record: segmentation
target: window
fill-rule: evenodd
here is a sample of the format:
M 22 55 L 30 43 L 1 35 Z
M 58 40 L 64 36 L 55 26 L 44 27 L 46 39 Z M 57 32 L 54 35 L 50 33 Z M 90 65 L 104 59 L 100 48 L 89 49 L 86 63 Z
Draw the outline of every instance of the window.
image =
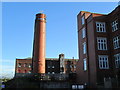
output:
M 111 23 L 112 29 L 113 32 L 117 30 L 118 30 L 118 20 L 116 20 Z
M 115 60 L 115 64 L 116 68 L 120 68 L 120 52 L 119 54 L 115 54 L 114 56 Z
M 18 70 L 18 73 L 21 73 L 21 70 Z
M 85 38 L 86 36 L 86 31 L 84 27 L 82 30 L 82 38 Z
M 83 45 L 83 54 L 86 54 L 86 42 L 84 42 Z
M 63 74 L 63 72 L 60 72 L 60 74 Z
M 24 67 L 27 67 L 27 63 L 26 64 L 25 62 Z
M 28 73 L 31 73 L 31 71 L 28 71 Z
M 76 68 L 76 65 L 74 65 L 74 68 Z
M 29 64 L 28 67 L 31 68 L 31 64 Z
M 52 74 L 55 74 L 55 72 L 52 72 Z
M 69 67 L 67 63 L 66 66 L 67 69 Z
M 50 68 L 50 66 L 47 67 Z
M 78 89 L 84 89 L 84 85 L 78 85 Z
M 105 23 L 103 22 L 96 22 L 96 28 L 97 32 L 106 32 L 105 25 Z
M 87 58 L 83 59 L 83 65 L 84 67 L 83 68 L 85 72 L 87 69 L 87 63 L 86 59 Z
M 99 68 L 102 69 L 109 69 L 108 58 L 108 56 L 106 55 L 100 55 L 98 56 L 99 64 Z
M 24 73 L 27 73 L 27 70 L 24 70 Z
M 50 74 L 50 72 L 47 73 Z
M 107 50 L 107 39 L 103 37 L 99 37 L 97 38 L 98 50 Z
M 83 15 L 81 21 L 82 21 L 82 25 L 85 24 L 85 17 Z
M 84 85 L 72 85 L 72 89 L 74 90 L 81 89 L 83 90 L 84 89 Z
M 54 66 L 51 67 L 54 68 Z
M 113 39 L 113 43 L 114 49 L 116 49 L 120 48 L 120 36 L 115 37 Z
M 21 67 L 21 63 L 18 63 L 18 67 Z
M 77 89 L 77 85 L 72 85 L 72 89 Z

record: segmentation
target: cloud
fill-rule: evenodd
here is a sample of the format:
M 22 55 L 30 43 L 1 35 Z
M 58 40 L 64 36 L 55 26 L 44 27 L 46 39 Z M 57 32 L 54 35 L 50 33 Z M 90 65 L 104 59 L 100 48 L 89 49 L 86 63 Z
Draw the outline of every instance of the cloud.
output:
M 0 59 L 0 64 L 1 62 L 0 67 L 4 69 L 7 68 L 7 69 L 15 67 L 15 63 L 14 60 L 3 60 L 1 61 Z
M 9 77 L 9 78 L 14 76 L 15 70 L 15 65 L 11 63 L 14 63 L 9 60 L 4 60 L 6 61 L 2 62 L 2 66 L 0 63 L 0 75 L 1 77 L 0 78 L 6 76 L 4 77 Z M 8 64 L 5 64 L 6 63 Z
M 1 69 L 0 67 L 1 70 L 0 71 L 5 72 L 13 72 L 15 69 L 15 67 L 11 65 L 2 65 L 2 68 L 0 64 Z
M 4 60 L 0 60 L 0 63 L 15 63 L 15 60 L 14 60 L 2 59 Z

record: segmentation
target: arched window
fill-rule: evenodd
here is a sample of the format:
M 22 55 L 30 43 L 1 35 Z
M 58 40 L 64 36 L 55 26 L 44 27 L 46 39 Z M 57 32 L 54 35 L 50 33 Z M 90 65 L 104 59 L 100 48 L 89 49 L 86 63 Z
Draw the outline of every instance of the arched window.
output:
M 30 63 L 28 67 L 31 68 L 32 65 Z
M 28 71 L 28 73 L 31 73 L 31 71 Z
M 25 62 L 24 67 L 27 67 L 27 63 L 26 64 Z
M 18 67 L 21 67 L 21 63 L 18 63 Z
M 21 73 L 21 70 L 18 70 L 18 73 Z
M 24 73 L 27 73 L 27 70 L 25 70 Z

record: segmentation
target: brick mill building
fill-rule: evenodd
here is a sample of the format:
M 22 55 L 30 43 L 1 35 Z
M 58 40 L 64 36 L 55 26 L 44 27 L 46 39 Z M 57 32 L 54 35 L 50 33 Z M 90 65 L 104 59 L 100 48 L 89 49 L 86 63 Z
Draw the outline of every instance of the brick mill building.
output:
M 59 58 L 47 58 L 45 57 L 46 41 L 46 15 L 41 13 L 36 14 L 35 25 L 34 37 L 33 50 L 33 54 L 32 58 L 20 59 L 16 59 L 15 75 L 17 76 L 26 74 L 30 73 L 35 74 L 48 75 L 58 76 L 55 74 L 58 74 L 59 81 L 57 78 L 58 81 L 51 80 L 47 85 L 46 82 L 41 82 L 44 87 L 44 88 L 48 88 L 44 85 L 50 86 L 48 85 L 51 85 L 53 89 L 55 85 L 60 87 L 58 88 L 64 87 L 71 88 L 71 87 L 75 89 L 79 89 L 83 87 L 83 85 L 87 86 L 91 88 L 107 87 L 108 88 L 118 86 L 118 81 L 116 80 L 120 79 L 120 5 L 114 9 L 111 13 L 105 15 L 105 14 L 92 13 L 90 12 L 82 11 L 77 15 L 78 27 L 78 41 L 79 59 L 67 59 L 63 56 L 65 55 L 60 53 Z M 61 75 L 69 75 L 69 78 L 72 72 L 72 78 L 70 78 L 65 79 L 61 82 L 60 74 Z M 72 83 L 68 82 L 72 79 Z M 114 83 L 112 82 L 117 81 Z M 64 83 L 67 82 L 66 84 Z
M 76 64 L 78 60 L 79 59 L 66 59 L 64 58 L 64 54 L 60 54 L 59 57 L 60 58 L 46 58 L 45 56 L 46 50 L 45 52 L 46 46 L 46 15 L 42 13 L 37 13 L 39 14 L 36 14 L 34 33 L 34 37 L 33 50 L 33 56 L 32 58 L 20 59 L 16 59 L 16 69 L 15 67 L 16 76 L 20 74 L 21 72 L 22 74 L 25 73 L 42 74 L 64 74 L 75 73 L 76 71 Z
M 75 58 L 71 59 L 66 59 L 64 56 L 64 54 L 59 54 L 59 58 L 46 58 L 45 62 L 46 60 L 46 66 L 45 64 L 46 68 L 45 66 L 46 71 L 45 69 L 46 72 L 44 73 L 49 74 L 63 74 L 76 73 L 76 66 L 78 59 L 73 59 Z M 21 74 L 25 74 L 32 73 L 32 58 L 26 58 L 24 59 L 16 59 L 16 61 L 15 72 L 16 76 Z M 63 68 L 61 68 L 62 65 Z
M 119 71 L 120 73 L 120 4 L 119 6 L 115 8 L 112 12 L 106 15 L 104 14 L 93 13 L 84 11 L 82 11 L 77 15 L 78 25 L 78 38 L 79 56 L 79 60 L 77 64 L 77 71 L 76 69 L 77 75 L 77 83 L 87 85 L 90 87 L 96 87 L 104 85 L 105 87 L 105 81 L 108 80 L 112 81 L 114 77 L 117 81 L 120 76 Z

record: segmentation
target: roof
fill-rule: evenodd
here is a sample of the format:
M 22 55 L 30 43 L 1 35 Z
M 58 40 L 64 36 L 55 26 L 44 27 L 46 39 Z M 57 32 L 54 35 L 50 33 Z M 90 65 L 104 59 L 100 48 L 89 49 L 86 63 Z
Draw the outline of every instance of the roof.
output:
M 65 61 L 74 61 L 72 60 L 78 61 L 80 59 L 65 59 Z
M 79 12 L 88 13 L 95 14 L 104 15 L 108 15 L 106 14 L 96 13 L 85 11 L 81 11 Z
M 75 61 L 78 61 L 79 59 L 67 59 L 67 58 L 65 58 L 65 61 L 72 61 L 75 60 Z M 46 60 L 59 60 L 59 58 L 45 58 Z M 31 59 L 32 60 L 32 58 L 31 57 L 28 57 L 23 59 L 19 59 L 19 60 L 30 60 Z M 18 59 L 17 60 L 18 60 Z

